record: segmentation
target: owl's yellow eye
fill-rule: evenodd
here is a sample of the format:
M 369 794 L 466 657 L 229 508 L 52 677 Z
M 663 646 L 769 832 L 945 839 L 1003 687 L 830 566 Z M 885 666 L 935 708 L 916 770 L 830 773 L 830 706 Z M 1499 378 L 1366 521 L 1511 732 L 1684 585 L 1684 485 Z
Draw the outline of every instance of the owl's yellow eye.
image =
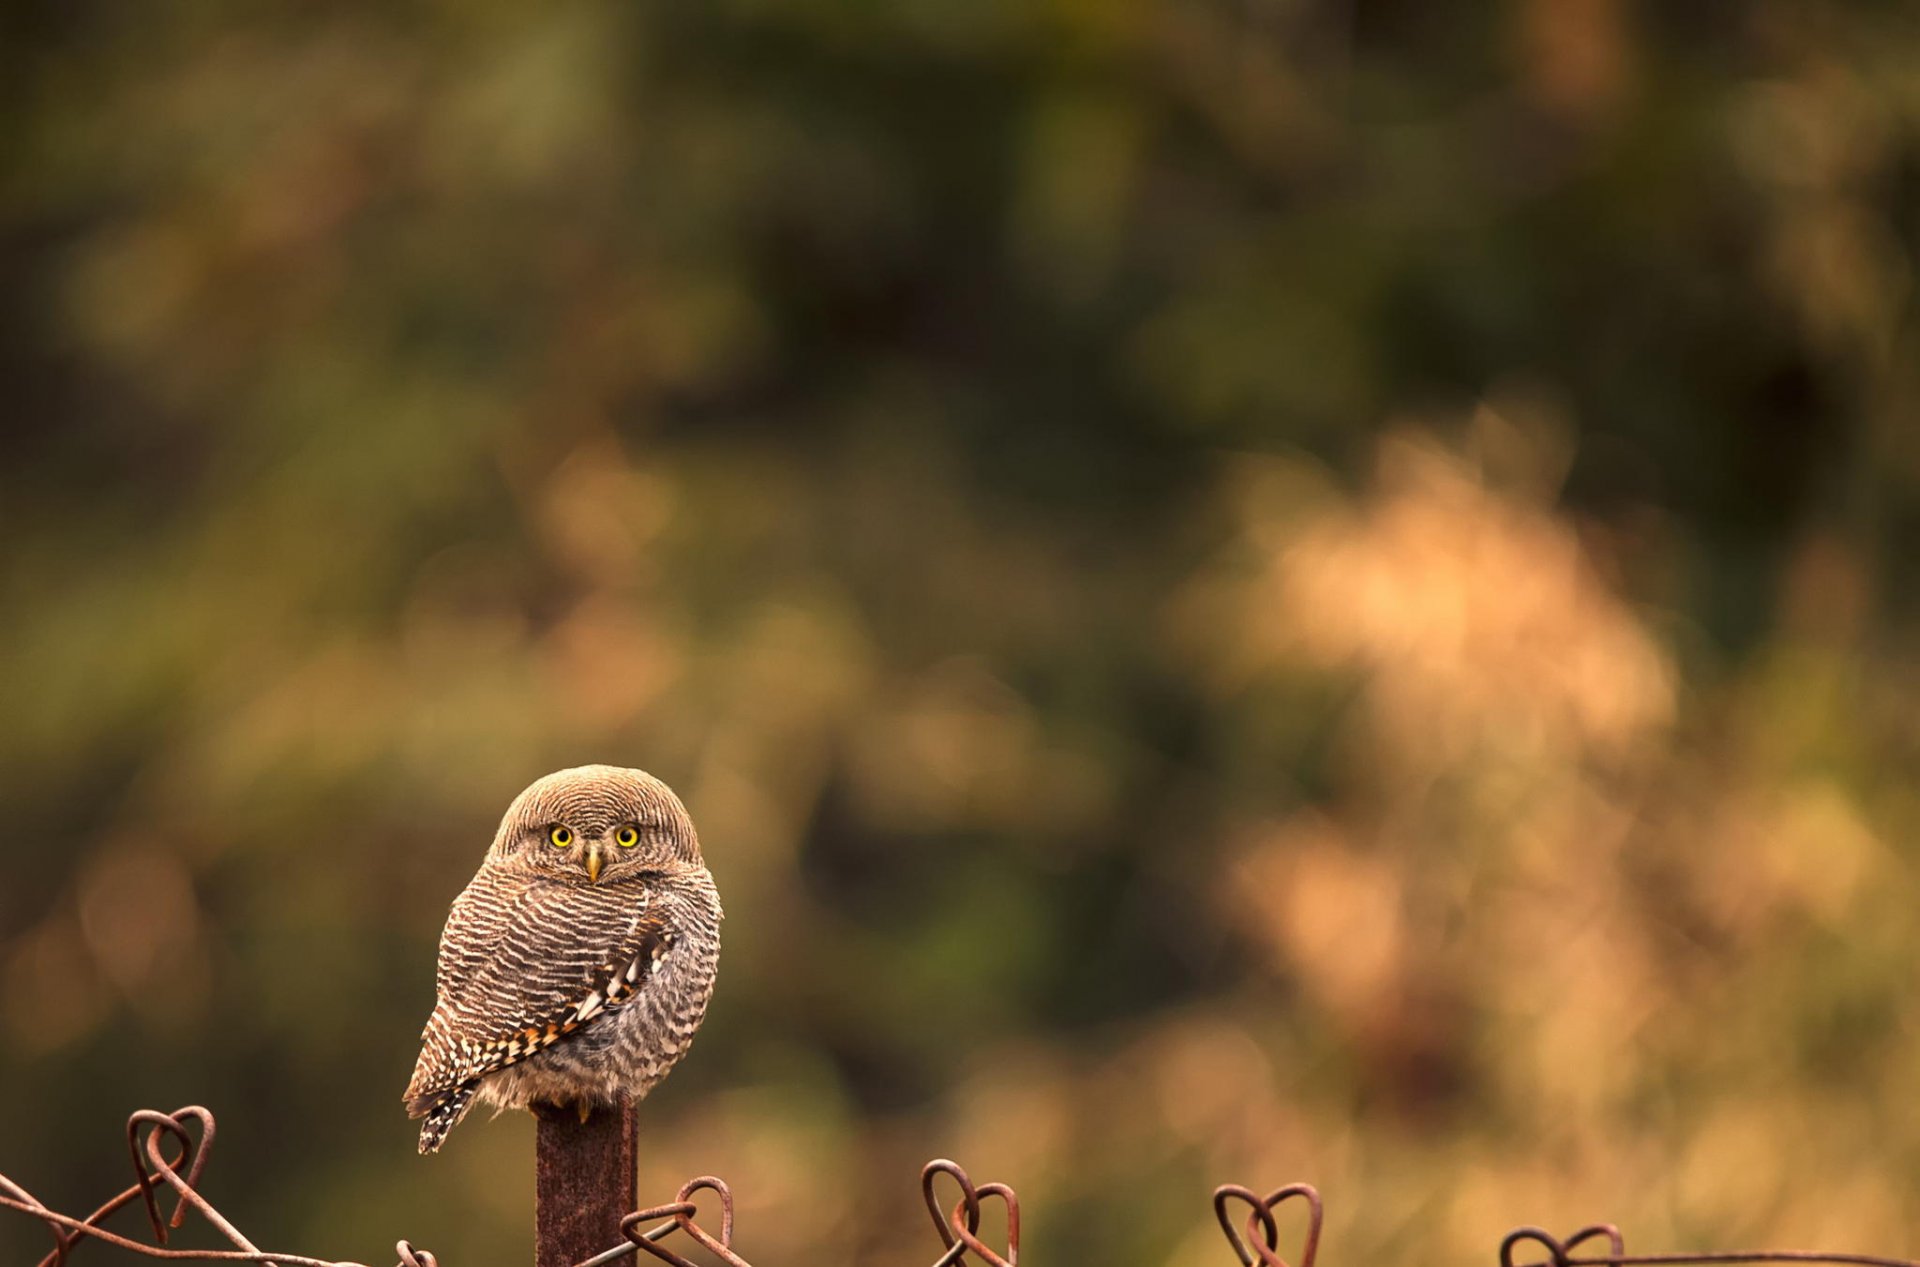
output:
M 622 827 L 617 831 L 615 839 L 621 847 L 630 848 L 637 844 L 639 837 L 636 827 L 630 825 Z
M 562 848 L 568 847 L 573 842 L 573 834 L 567 827 L 556 825 L 550 829 L 549 838 L 554 846 Z

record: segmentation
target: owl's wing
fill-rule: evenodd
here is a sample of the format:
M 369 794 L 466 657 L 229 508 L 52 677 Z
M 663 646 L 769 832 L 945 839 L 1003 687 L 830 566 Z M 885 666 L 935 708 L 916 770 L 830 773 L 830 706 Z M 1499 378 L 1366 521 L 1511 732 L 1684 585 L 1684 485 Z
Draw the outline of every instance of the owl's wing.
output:
M 663 912 L 652 905 L 646 889 L 628 882 L 584 887 L 505 877 L 485 867 L 455 902 L 440 943 L 437 1004 L 423 1034 L 422 1049 L 405 1098 L 410 1116 L 458 1119 L 478 1079 L 558 1043 L 636 995 L 673 940 Z

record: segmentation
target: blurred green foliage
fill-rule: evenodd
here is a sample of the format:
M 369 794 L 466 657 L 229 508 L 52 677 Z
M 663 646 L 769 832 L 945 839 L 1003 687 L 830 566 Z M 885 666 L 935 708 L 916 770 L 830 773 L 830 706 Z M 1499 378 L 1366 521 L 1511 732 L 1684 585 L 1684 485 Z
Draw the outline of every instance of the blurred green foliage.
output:
M 523 1261 L 530 1238 L 530 1125 L 476 1120 L 425 1161 L 398 1104 L 430 998 L 434 937 L 510 797 L 540 772 L 593 759 L 651 768 L 689 800 L 731 913 L 716 1008 L 691 1058 L 643 1109 L 645 1196 L 711 1171 L 735 1183 L 743 1250 L 768 1266 L 928 1261 L 913 1175 L 936 1153 L 1019 1188 L 1037 1261 L 1221 1264 L 1203 1201 L 1213 1182 L 1318 1181 L 1337 1262 L 1484 1263 L 1508 1226 L 1618 1220 L 1638 1247 L 1766 1242 L 1914 1253 L 1920 1173 L 1920 779 L 1920 361 L 1911 285 L 1920 232 L 1920 17 L 1903 3 L 1314 0 L 497 5 L 57 4 L 40 0 L 0 17 L 0 357 L 9 385 L 0 491 L 5 702 L 0 741 L 0 1168 L 67 1209 L 123 1183 L 118 1126 L 132 1108 L 206 1102 L 222 1116 L 211 1194 L 266 1246 L 378 1262 L 401 1234 L 457 1264 Z M 41 1252 L 36 1229 L 0 1218 L 0 1259 Z

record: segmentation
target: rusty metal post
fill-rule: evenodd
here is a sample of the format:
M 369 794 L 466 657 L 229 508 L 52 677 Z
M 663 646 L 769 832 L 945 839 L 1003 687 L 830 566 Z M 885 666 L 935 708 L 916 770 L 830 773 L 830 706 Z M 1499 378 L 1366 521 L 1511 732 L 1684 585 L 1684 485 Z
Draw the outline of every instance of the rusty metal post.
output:
M 584 1124 L 572 1109 L 540 1108 L 536 1114 L 536 1267 L 572 1267 L 621 1242 L 620 1219 L 635 1207 L 637 1162 L 633 1104 L 623 1097 L 616 1109 L 597 1109 Z

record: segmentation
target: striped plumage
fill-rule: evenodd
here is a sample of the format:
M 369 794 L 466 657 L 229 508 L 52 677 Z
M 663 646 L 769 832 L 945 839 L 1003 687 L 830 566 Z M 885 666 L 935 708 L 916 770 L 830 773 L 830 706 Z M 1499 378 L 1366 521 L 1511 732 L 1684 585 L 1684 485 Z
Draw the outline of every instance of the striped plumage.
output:
M 591 765 L 546 776 L 515 799 L 480 870 L 454 903 L 440 944 L 436 1006 L 422 1034 L 422 1049 L 404 1100 L 412 1117 L 424 1117 L 419 1149 L 433 1152 L 475 1101 L 521 1109 L 537 1102 L 587 1109 L 646 1094 L 683 1054 L 703 1016 L 714 982 L 722 910 L 685 809 L 666 786 L 641 771 Z

